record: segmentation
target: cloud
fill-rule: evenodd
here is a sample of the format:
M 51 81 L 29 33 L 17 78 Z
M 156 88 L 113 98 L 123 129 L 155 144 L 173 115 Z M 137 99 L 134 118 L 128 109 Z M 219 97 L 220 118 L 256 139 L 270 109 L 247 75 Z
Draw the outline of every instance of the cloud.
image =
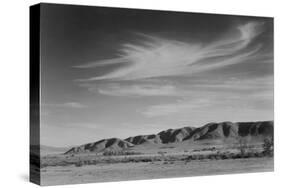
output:
M 98 89 L 98 92 L 101 94 L 113 96 L 182 96 L 184 93 L 180 91 L 180 89 L 175 86 L 171 85 L 163 85 L 143 84 L 126 85 L 114 84 L 108 84 L 108 85 Z
M 80 103 L 76 102 L 65 102 L 67 103 L 63 103 L 49 104 L 43 104 L 43 106 L 53 107 L 66 108 L 85 108 L 86 106 Z
M 69 103 L 65 103 L 61 105 L 65 107 L 78 108 L 84 108 L 87 106 L 80 104 L 82 103 L 72 102 L 67 102 Z
M 223 113 L 224 110 L 229 110 L 233 112 L 239 113 L 243 108 L 245 112 L 246 111 L 254 111 L 273 110 L 273 76 L 266 76 L 268 77 L 259 78 L 248 80 L 231 79 L 222 83 L 221 82 L 209 84 L 208 85 L 202 84 L 196 84 L 191 87 L 183 88 L 178 89 L 178 91 L 183 91 L 183 96 L 178 95 L 179 99 L 174 102 L 168 103 L 163 103 L 149 106 L 144 109 L 141 113 L 146 117 L 168 117 L 172 115 L 180 115 L 184 116 L 197 113 L 206 114 L 213 113 L 215 110 L 218 114 Z
M 84 78 L 79 79 L 79 81 L 85 82 L 101 80 L 133 80 L 173 76 L 184 76 L 219 68 L 225 66 L 244 62 L 249 59 L 255 57 L 256 53 L 262 48 L 261 44 L 250 45 L 255 38 L 263 31 L 262 29 L 263 23 L 255 22 L 251 22 L 246 24 L 238 26 L 233 30 L 234 32 L 228 34 L 224 37 L 208 44 L 204 44 L 200 42 L 185 42 L 173 40 L 142 34 L 143 42 L 139 43 L 129 43 L 123 44 L 119 51 L 119 56 L 115 58 L 102 60 L 88 64 L 78 65 L 75 68 L 94 68 L 98 66 L 117 65 L 115 64 L 126 63 L 126 65 L 113 70 L 110 72 L 103 75 L 84 79 Z
M 142 115 L 148 118 L 161 117 L 174 117 L 199 116 L 204 116 L 204 114 L 207 116 L 213 113 L 216 117 L 222 115 L 227 112 L 225 111 L 232 112 L 227 115 L 234 113 L 235 115 L 247 112 L 258 111 L 263 112 L 261 111 L 271 112 L 273 109 L 273 92 L 269 91 L 265 91 L 260 93 L 249 93 L 247 97 L 247 95 L 236 95 L 238 94 L 231 95 L 219 94 L 215 95 L 215 93 L 210 95 L 211 96 L 203 95 L 199 96 L 181 100 L 177 100 L 176 102 L 151 105 L 140 111 Z
M 199 108 L 205 107 L 209 105 L 210 105 L 210 100 L 206 98 L 205 99 L 201 98 L 202 99 L 196 99 L 191 101 L 187 101 L 179 100 L 175 103 L 161 104 L 157 105 L 153 105 L 144 110 L 144 111 L 141 113 L 147 117 L 150 117 L 167 116 L 172 114 L 187 113 L 190 111 L 193 111 Z
M 104 83 L 100 84 L 92 83 L 81 83 L 80 86 L 85 87 L 91 92 L 109 96 L 130 97 L 147 97 L 151 96 L 172 97 L 193 97 L 195 98 L 203 93 L 203 94 L 210 93 L 244 93 L 249 93 L 265 91 L 271 91 L 273 87 L 273 76 L 266 76 L 253 78 L 249 79 L 250 78 L 229 77 L 225 78 L 225 77 L 214 79 L 214 80 L 206 78 L 204 79 L 185 79 L 180 82 L 178 81 L 176 82 L 165 80 L 152 81 L 152 80 L 140 82 L 110 83 Z
M 220 92 L 224 91 L 235 92 L 235 91 L 240 92 L 244 91 L 248 93 L 252 92 L 263 91 L 273 91 L 273 76 L 272 75 L 268 76 L 260 77 L 249 79 L 243 79 L 234 77 L 229 79 L 212 83 L 206 81 L 202 83 L 192 85 L 194 90 L 201 88 L 204 88 L 205 90 L 214 91 L 220 91 Z

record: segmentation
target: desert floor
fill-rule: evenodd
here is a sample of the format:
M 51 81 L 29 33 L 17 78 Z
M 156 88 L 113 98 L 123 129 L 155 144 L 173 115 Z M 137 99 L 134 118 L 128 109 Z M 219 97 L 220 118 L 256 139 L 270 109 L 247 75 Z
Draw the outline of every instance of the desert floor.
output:
M 249 158 L 237 159 L 215 160 L 199 160 L 186 162 L 184 161 L 174 161 L 170 162 L 158 161 L 152 162 L 122 163 L 87 165 L 78 167 L 74 165 L 66 166 L 49 166 L 41 169 L 41 184 L 44 185 L 71 184 L 114 181 L 127 180 L 150 179 L 180 177 L 204 175 L 212 175 L 236 173 L 265 172 L 274 170 L 274 163 L 273 158 L 267 157 L 263 157 L 261 158 Z

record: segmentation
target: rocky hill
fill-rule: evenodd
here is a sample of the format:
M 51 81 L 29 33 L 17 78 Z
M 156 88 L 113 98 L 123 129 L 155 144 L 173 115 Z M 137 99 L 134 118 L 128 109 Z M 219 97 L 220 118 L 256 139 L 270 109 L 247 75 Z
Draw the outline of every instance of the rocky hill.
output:
M 156 134 L 146 135 L 140 135 L 127 138 L 123 140 L 116 138 L 105 139 L 92 143 L 85 144 L 77 147 L 73 147 L 64 154 L 90 152 L 119 151 L 136 146 L 137 145 L 141 145 L 146 143 L 161 144 L 175 143 L 182 142 L 187 140 L 189 141 L 196 142 L 202 140 L 208 141 L 209 140 L 219 140 L 231 138 L 235 139 L 241 137 L 249 136 L 250 137 L 260 137 L 264 138 L 273 136 L 273 121 L 262 121 L 258 122 L 239 122 L 235 123 L 231 122 L 209 123 L 201 127 L 196 128 L 194 127 L 185 127 L 177 129 L 170 129 L 160 132 Z
M 105 139 L 92 143 L 85 144 L 77 147 L 74 147 L 67 151 L 65 154 L 79 153 L 86 152 L 101 152 L 108 151 L 112 150 L 117 151 L 121 150 L 134 146 L 132 143 L 116 138 L 112 138 L 108 139 Z

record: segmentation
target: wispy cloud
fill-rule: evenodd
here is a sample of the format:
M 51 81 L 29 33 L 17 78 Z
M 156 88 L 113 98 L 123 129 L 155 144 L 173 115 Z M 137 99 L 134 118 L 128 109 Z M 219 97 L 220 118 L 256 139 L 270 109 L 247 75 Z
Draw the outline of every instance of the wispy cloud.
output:
M 199 108 L 205 107 L 209 105 L 210 105 L 210 103 L 209 99 L 197 99 L 195 100 L 186 102 L 188 101 L 186 101 L 178 100 L 178 101 L 174 103 L 162 104 L 157 105 L 153 105 L 149 107 L 141 113 L 147 117 L 168 116 L 166 115 L 168 115 L 184 113 L 188 113 L 189 111 L 193 111 Z
M 149 106 L 142 111 L 141 110 L 141 114 L 148 118 L 161 117 L 184 117 L 192 115 L 200 116 L 204 116 L 204 114 L 207 116 L 213 113 L 217 116 L 222 115 L 222 119 L 224 114 L 232 115 L 231 113 L 241 114 L 242 110 L 244 113 L 256 111 L 261 111 L 270 112 L 273 108 L 273 93 L 269 91 L 264 91 L 266 92 L 248 94 L 248 96 L 244 95 L 232 95 L 228 96 L 221 94 L 217 95 L 219 96 L 211 95 L 210 97 L 206 96 L 197 97 L 197 98 L 179 100 L 175 102 L 171 103 L 163 103 Z
M 62 104 L 62 106 L 74 108 L 85 108 L 86 106 L 80 103 L 76 102 L 70 102 Z
M 227 80 L 215 82 L 213 83 L 209 82 L 205 82 L 193 85 L 193 89 L 196 90 L 200 88 L 204 88 L 205 90 L 222 92 L 223 91 L 235 92 L 236 91 L 240 92 L 244 91 L 248 93 L 250 92 L 265 91 L 273 91 L 273 76 L 271 75 L 267 76 L 249 79 L 231 78 Z
M 186 94 L 187 93 L 172 85 L 163 85 L 143 84 L 126 85 L 114 84 L 108 84 L 108 85 L 98 89 L 98 92 L 101 94 L 115 96 L 181 96 Z
M 67 108 L 83 108 L 87 107 L 87 106 L 77 102 L 67 102 L 65 103 L 56 103 L 52 104 L 48 103 L 49 104 L 43 104 L 43 106 L 52 107 Z
M 250 45 L 253 40 L 263 31 L 262 29 L 263 23 L 251 22 L 246 24 L 235 27 L 232 32 L 219 39 L 214 42 L 207 44 L 191 42 L 185 42 L 174 40 L 166 39 L 154 36 L 141 34 L 144 39 L 142 43 L 129 43 L 123 44 L 119 51 L 119 57 L 76 66 L 76 68 L 93 68 L 99 66 L 113 65 L 123 63 L 127 64 L 101 76 L 97 76 L 89 78 L 80 78 L 79 81 L 113 80 L 134 80 L 168 76 L 183 76 L 218 68 L 225 66 L 244 62 L 254 57 L 261 47 L 261 44 Z
M 183 94 L 181 98 L 171 103 L 163 103 L 149 106 L 140 112 L 145 116 L 150 118 L 152 117 L 156 117 L 176 115 L 183 115 L 195 113 L 209 113 L 214 110 L 216 110 L 221 113 L 223 113 L 223 110 L 231 109 L 237 112 L 241 109 L 250 110 L 254 110 L 258 109 L 262 110 L 271 109 L 273 108 L 273 79 L 272 75 L 267 77 L 241 81 L 235 79 L 216 84 L 215 83 L 207 85 L 195 85 L 190 88 L 186 88 L 185 91 L 182 87 Z
M 156 82 L 151 81 L 151 82 L 114 83 L 105 83 L 101 84 L 89 83 L 83 83 L 79 86 L 85 87 L 91 92 L 109 96 L 132 97 L 147 97 L 151 96 L 174 97 L 195 97 L 203 93 L 219 93 L 223 92 L 232 93 L 250 93 L 264 91 L 272 91 L 273 85 L 273 76 L 269 76 L 260 77 L 248 79 L 243 79 L 234 77 L 226 78 L 228 79 L 223 78 L 214 80 L 210 80 L 206 79 L 200 80 L 193 79 L 189 80 L 184 80 L 183 83 L 178 83 L 160 80 Z

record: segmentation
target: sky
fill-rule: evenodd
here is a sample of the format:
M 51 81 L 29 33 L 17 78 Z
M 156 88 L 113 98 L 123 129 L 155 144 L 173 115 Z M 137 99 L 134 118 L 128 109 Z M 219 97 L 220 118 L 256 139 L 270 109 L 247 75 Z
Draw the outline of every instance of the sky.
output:
M 116 137 L 122 139 L 136 135 L 157 133 L 165 129 L 189 126 L 198 127 L 211 122 L 234 121 L 232 122 L 273 120 L 273 18 L 175 12 L 79 6 L 69 6 L 44 4 L 41 11 L 41 144 L 52 146 L 73 146 L 96 141 L 100 139 Z

